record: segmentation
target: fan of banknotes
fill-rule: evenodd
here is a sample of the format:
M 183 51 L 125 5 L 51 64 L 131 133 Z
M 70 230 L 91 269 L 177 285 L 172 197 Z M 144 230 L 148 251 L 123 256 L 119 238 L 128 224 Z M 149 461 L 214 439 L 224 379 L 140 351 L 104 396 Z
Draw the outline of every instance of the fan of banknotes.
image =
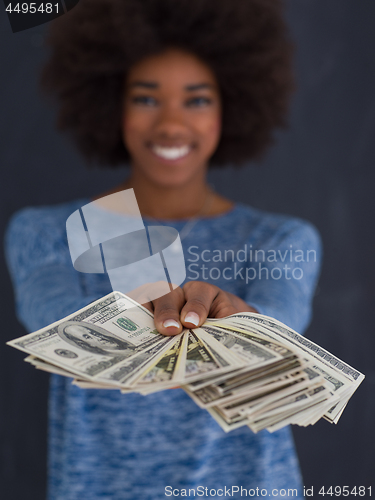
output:
M 254 313 L 241 313 L 219 319 L 209 319 L 199 328 L 185 330 L 177 336 L 169 337 L 161 335 L 155 328 L 152 313 L 129 297 L 118 292 L 113 292 L 69 316 L 38 331 L 8 342 L 12 346 L 28 353 L 27 361 L 39 369 L 73 378 L 73 383 L 81 388 L 118 389 L 124 393 L 137 392 L 143 395 L 158 391 L 180 387 L 203 409 L 207 410 L 226 432 L 247 424 L 254 433 L 267 428 L 271 433 L 289 424 L 310 425 L 323 417 L 330 422 L 337 423 L 348 401 L 364 378 L 362 374 L 322 348 L 273 318 Z

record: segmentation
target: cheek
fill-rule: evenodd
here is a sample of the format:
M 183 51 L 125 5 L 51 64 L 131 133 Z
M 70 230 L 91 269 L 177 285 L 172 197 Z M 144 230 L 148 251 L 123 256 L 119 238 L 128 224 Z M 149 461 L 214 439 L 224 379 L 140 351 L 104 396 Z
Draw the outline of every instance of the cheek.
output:
M 142 138 L 144 133 L 143 130 L 142 123 L 139 119 L 135 119 L 135 117 L 130 115 L 128 116 L 124 115 L 122 122 L 122 135 L 124 143 L 129 150 L 131 150 L 133 145 L 137 143 Z
M 221 112 L 217 110 L 215 112 L 211 114 L 209 123 L 209 127 L 208 127 L 212 135 L 216 135 L 221 133 L 222 123 L 222 121 Z
M 123 118 L 122 119 L 122 125 L 123 133 L 126 134 L 131 133 L 135 133 L 139 127 L 139 124 L 137 119 L 131 114 L 124 114 Z
M 138 130 L 142 130 L 143 116 L 138 113 L 136 113 L 130 109 L 124 109 L 122 116 L 122 128 L 124 133 L 128 133 L 129 132 L 134 133 Z
M 220 118 L 217 119 L 212 121 L 208 124 L 206 131 L 206 136 L 208 140 L 209 140 L 211 144 L 216 144 L 218 143 L 220 139 L 222 126 Z
M 213 136 L 214 135 L 219 136 L 221 135 L 222 123 L 221 118 L 218 118 L 214 123 L 212 129 Z

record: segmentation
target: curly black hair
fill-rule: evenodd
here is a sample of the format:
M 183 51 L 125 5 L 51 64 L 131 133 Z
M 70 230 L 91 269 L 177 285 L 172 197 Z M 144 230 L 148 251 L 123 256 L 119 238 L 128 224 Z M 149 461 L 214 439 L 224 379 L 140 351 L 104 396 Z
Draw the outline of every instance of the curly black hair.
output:
M 247 161 L 260 158 L 272 142 L 274 128 L 286 126 L 285 118 L 293 85 L 292 47 L 283 18 L 283 0 L 81 0 L 74 9 L 51 24 L 48 42 L 52 51 L 42 75 L 42 86 L 56 96 L 60 104 L 58 119 L 58 129 L 69 131 L 89 162 L 93 160 L 107 166 L 118 166 L 128 162 L 130 158 L 122 140 L 121 121 L 121 106 L 125 76 L 131 66 L 145 57 L 160 53 L 170 47 L 180 48 L 196 55 L 212 69 L 218 81 L 222 98 L 223 124 L 221 139 L 209 165 L 221 166 L 227 164 L 240 165 Z

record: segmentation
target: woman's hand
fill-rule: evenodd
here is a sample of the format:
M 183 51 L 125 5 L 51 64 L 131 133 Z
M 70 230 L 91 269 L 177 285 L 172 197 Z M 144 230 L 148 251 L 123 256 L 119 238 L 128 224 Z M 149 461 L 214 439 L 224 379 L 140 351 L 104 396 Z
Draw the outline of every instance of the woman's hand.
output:
M 159 332 L 165 335 L 175 335 L 181 332 L 183 328 L 194 328 L 203 324 L 207 317 L 220 318 L 239 312 L 258 312 L 237 296 L 222 290 L 218 287 L 209 283 L 198 281 L 191 281 L 167 294 L 144 305 L 154 313 L 155 324 Z

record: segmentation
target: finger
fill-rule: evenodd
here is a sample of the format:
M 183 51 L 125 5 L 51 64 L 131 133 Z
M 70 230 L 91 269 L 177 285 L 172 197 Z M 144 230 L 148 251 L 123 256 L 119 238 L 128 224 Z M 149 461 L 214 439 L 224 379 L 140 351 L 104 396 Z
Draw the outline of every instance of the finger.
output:
M 157 299 L 153 300 L 154 312 L 154 319 L 157 330 L 164 335 L 175 335 L 181 332 L 183 328 L 180 321 L 180 311 L 185 301 L 184 294 L 181 288 L 179 287 L 171 292 Z
M 182 323 L 185 327 L 192 328 L 202 325 L 206 320 L 213 302 L 220 291 L 220 289 L 214 285 L 198 281 L 188 282 L 183 288 L 186 303 L 182 309 L 180 317 Z
M 218 294 L 214 300 L 211 307 L 210 313 L 210 317 L 217 318 L 221 318 L 225 317 L 241 312 L 250 312 L 254 313 L 259 312 L 240 298 L 229 292 L 225 292 L 221 289 Z
M 153 313 L 154 311 L 153 303 L 152 302 L 148 302 L 146 303 L 140 304 L 148 310 Z

